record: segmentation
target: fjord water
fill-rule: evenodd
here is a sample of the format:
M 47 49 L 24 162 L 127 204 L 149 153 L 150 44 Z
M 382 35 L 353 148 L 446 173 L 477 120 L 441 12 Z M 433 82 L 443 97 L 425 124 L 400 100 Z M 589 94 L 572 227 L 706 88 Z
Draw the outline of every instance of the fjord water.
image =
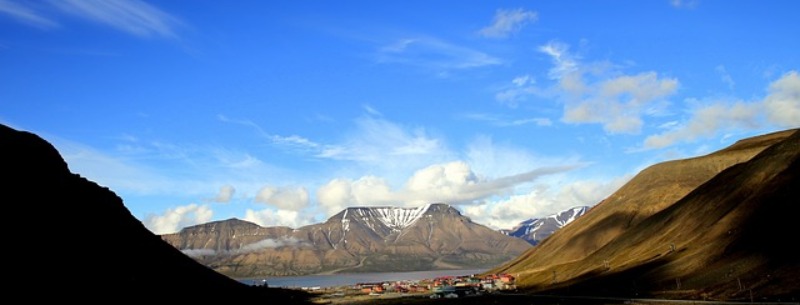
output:
M 299 276 L 272 277 L 243 279 L 239 279 L 240 282 L 250 285 L 262 285 L 265 279 L 270 287 L 300 288 L 307 287 L 319 287 L 321 288 L 352 285 L 359 283 L 370 283 L 388 281 L 413 280 L 431 279 L 442 276 L 453 276 L 477 274 L 487 271 L 484 269 L 463 269 L 461 270 L 444 270 L 401 272 L 361 273 L 313 275 Z

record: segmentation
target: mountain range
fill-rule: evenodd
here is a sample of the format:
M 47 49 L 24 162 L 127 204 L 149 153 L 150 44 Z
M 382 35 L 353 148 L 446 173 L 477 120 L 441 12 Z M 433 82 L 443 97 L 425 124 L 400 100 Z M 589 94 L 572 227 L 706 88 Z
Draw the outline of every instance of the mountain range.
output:
M 523 240 L 508 236 L 472 221 L 450 205 L 438 203 L 414 208 L 386 207 L 352 207 L 341 211 L 324 222 L 294 229 L 286 227 L 263 227 L 238 219 L 223 220 L 184 228 L 178 233 L 162 235 L 163 240 L 212 269 L 229 276 L 238 278 L 344 272 L 379 272 L 449 269 L 490 268 L 510 260 L 527 250 L 531 246 Z
M 267 228 L 233 219 L 188 228 L 172 237 L 154 235 L 132 216 L 114 192 L 72 172 L 54 146 L 36 135 L 0 125 L 0 157 L 7 216 L 18 218 L 6 241 L 12 248 L 6 252 L 7 298 L 50 302 L 55 294 L 60 301 L 145 302 L 155 299 L 194 302 L 221 299 L 228 301 L 268 301 L 283 304 L 308 303 L 308 295 L 301 292 L 244 285 L 207 267 L 183 254 L 199 256 L 225 272 L 250 272 L 249 266 L 265 264 L 289 274 L 306 271 L 369 270 L 389 264 L 405 264 L 404 256 L 423 261 L 429 266 L 456 266 L 463 262 L 487 263 L 504 260 L 485 247 L 497 248 L 513 258 L 485 272 L 513 274 L 521 293 L 538 295 L 778 302 L 800 301 L 800 261 L 794 245 L 799 230 L 794 221 L 800 211 L 800 132 L 794 129 L 743 139 L 724 149 L 699 157 L 663 162 L 646 168 L 617 191 L 533 247 L 523 241 L 475 224 L 448 205 L 432 204 L 414 209 L 382 208 L 348 208 L 323 223 L 296 229 L 281 227 Z M 284 267 L 293 260 L 313 262 L 305 269 L 297 270 Z M 518 247 L 523 248 L 519 256 L 509 254 Z
M 541 218 L 534 218 L 523 221 L 512 229 L 508 230 L 500 230 L 500 232 L 506 235 L 520 238 L 525 240 L 535 246 L 558 230 L 565 226 L 584 214 L 588 211 L 589 206 L 576 207 L 551 215 Z
M 799 301 L 800 297 L 800 256 L 796 255 L 795 242 L 800 230 L 794 222 L 800 209 L 800 131 L 793 129 L 744 139 L 716 152 L 693 158 L 664 162 L 648 167 L 619 189 L 585 214 L 512 261 L 492 269 L 487 273 L 510 273 L 516 276 L 518 287 L 528 293 L 543 294 L 670 298 L 679 299 Z

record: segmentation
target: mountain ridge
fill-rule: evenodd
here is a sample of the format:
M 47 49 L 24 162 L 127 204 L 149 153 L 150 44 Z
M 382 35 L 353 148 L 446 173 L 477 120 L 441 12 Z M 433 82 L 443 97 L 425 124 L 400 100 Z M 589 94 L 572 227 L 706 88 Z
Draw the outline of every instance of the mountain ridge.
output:
M 535 246 L 558 230 L 562 228 L 584 214 L 589 210 L 590 206 L 578 206 L 563 211 L 540 218 L 532 218 L 521 222 L 512 229 L 504 230 L 499 230 L 503 234 L 520 238 L 525 240 Z

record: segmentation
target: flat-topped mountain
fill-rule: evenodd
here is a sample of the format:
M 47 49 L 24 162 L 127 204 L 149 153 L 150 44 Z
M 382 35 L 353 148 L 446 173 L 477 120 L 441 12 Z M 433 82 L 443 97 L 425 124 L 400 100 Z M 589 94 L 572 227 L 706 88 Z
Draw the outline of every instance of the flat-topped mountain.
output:
M 472 221 L 450 205 L 438 203 L 414 208 L 386 207 L 352 207 L 341 211 L 324 222 L 295 229 L 284 227 L 261 227 L 255 224 L 236 219 L 208 223 L 185 228 L 178 233 L 162 235 L 164 240 L 215 270 L 233 277 L 248 277 L 272 275 L 295 275 L 331 272 L 406 271 L 440 269 L 489 268 L 510 260 L 528 249 L 530 245 L 521 239 L 510 237 Z

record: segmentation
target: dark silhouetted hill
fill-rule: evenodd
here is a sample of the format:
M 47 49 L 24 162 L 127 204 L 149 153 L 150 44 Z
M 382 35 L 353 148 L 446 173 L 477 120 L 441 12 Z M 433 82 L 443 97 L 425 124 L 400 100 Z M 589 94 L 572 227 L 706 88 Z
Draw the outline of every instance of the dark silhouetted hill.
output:
M 120 197 L 110 190 L 71 172 L 59 153 L 51 144 L 34 134 L 0 125 L 0 163 L 3 185 L 3 215 L 7 240 L 4 250 L 5 278 L 3 290 L 12 293 L 4 295 L 22 297 L 21 302 L 54 301 L 65 302 L 82 301 L 111 303 L 179 300 L 183 303 L 218 300 L 227 302 L 256 301 L 266 304 L 285 304 L 306 303 L 308 295 L 298 291 L 248 286 L 211 270 L 183 254 L 144 227 L 141 222 L 132 216 Z

